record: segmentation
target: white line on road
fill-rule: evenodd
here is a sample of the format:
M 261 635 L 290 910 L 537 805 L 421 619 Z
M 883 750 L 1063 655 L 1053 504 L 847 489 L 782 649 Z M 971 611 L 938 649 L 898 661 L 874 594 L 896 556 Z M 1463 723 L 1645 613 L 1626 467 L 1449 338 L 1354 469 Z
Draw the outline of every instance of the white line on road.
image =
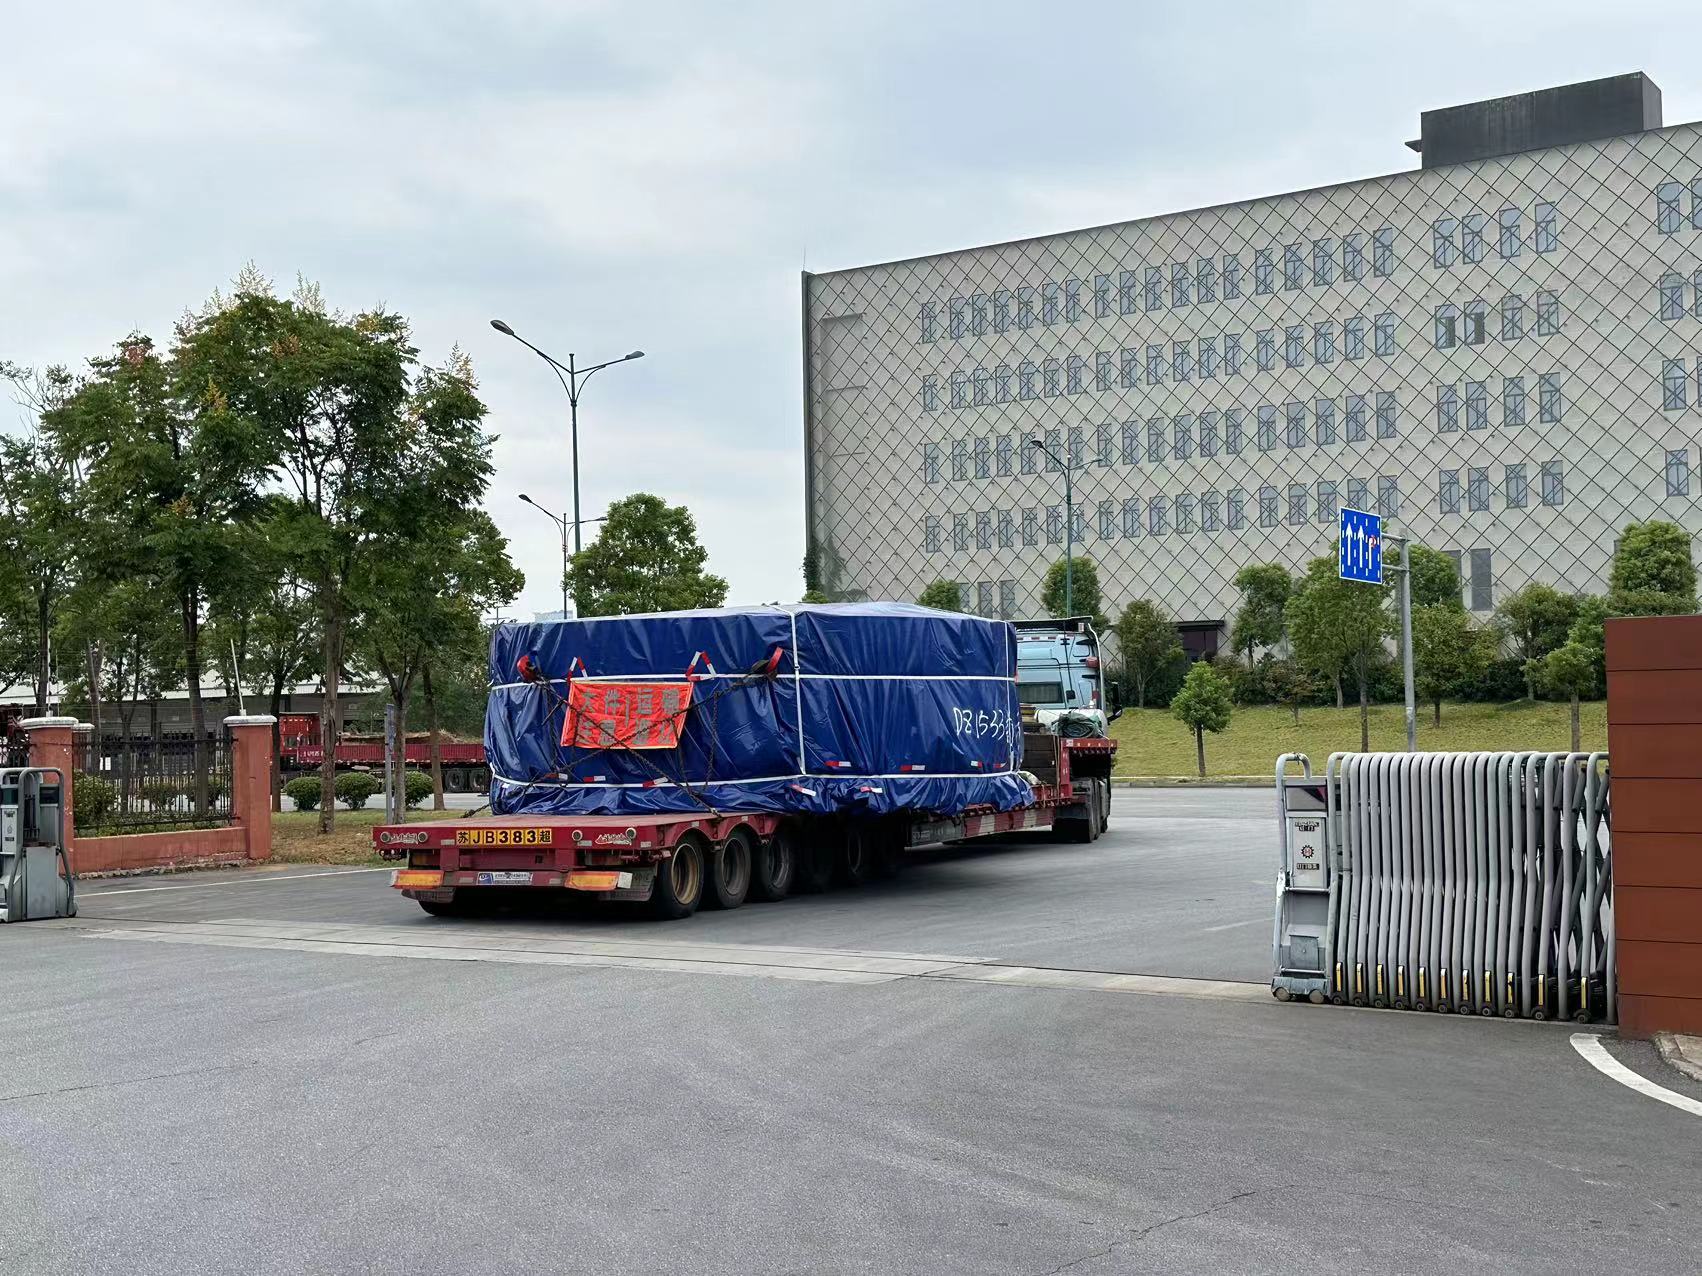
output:
M 1694 1115 L 1702 1116 L 1702 1102 L 1665 1088 L 1643 1077 L 1613 1057 L 1605 1048 L 1596 1034 L 1586 1033 L 1573 1033 L 1570 1039 L 1575 1050 L 1598 1071 L 1626 1086 L 1656 1100 Z
M 1265 926 L 1270 924 L 1270 919 L 1261 917 L 1238 921 L 1202 928 L 1200 933 L 1213 933 L 1253 925 Z
M 89 899 L 114 895 L 166 891 L 183 891 L 311 879 L 313 878 L 394 871 L 391 867 L 370 867 L 344 870 L 331 870 L 327 872 L 280 875 L 255 875 L 236 880 L 223 880 L 181 885 L 80 891 L 81 897 Z

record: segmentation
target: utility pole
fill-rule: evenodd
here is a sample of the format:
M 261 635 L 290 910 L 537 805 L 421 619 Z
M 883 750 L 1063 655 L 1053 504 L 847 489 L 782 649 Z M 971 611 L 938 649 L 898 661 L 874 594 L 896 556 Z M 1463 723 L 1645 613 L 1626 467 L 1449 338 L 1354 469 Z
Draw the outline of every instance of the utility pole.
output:
M 1417 752 L 1416 710 L 1412 623 L 1410 545 L 1408 538 L 1399 538 L 1401 553 L 1400 566 L 1398 570 L 1398 604 L 1400 624 L 1404 690 L 1404 709 L 1407 752 Z
M 1065 617 L 1073 615 L 1073 471 L 1069 454 L 1060 457 L 1040 439 L 1030 439 L 1030 445 L 1038 449 L 1057 464 L 1064 474 L 1065 494 L 1064 514 L 1066 539 L 1065 578 Z

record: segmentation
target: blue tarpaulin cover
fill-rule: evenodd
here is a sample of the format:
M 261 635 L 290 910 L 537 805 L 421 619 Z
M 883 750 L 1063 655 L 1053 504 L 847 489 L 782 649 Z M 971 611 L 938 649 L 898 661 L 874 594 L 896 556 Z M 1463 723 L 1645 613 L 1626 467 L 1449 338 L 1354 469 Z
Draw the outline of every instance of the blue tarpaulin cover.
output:
M 898 603 L 856 603 L 707 610 L 496 626 L 491 645 L 491 688 L 485 735 L 495 813 L 640 814 L 696 810 L 879 814 L 904 810 L 950 815 L 976 805 L 1012 810 L 1032 803 L 1032 790 L 1017 772 L 1021 749 L 1014 629 L 1002 622 Z M 575 748 L 561 745 L 570 677 L 625 682 L 684 680 L 689 669 L 698 675 L 679 745 L 673 749 Z

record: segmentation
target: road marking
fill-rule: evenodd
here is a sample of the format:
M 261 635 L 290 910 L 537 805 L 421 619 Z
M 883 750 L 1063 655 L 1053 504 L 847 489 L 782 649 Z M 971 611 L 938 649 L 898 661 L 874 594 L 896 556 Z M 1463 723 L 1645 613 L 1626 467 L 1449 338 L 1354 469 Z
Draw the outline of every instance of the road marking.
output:
M 183 891 L 311 879 L 325 877 L 394 871 L 391 867 L 369 867 L 362 868 L 311 873 L 279 875 L 265 875 L 259 874 L 235 880 L 212 881 L 186 885 L 158 886 L 154 887 L 82 890 L 78 893 L 85 899 L 90 899 L 116 895 L 165 891 Z
M 1202 928 L 1200 933 L 1214 933 L 1247 926 L 1256 925 L 1264 926 L 1270 924 L 1270 918 L 1253 918 L 1245 920 L 1228 923 Z
M 1596 1034 L 1586 1033 L 1573 1033 L 1570 1039 L 1575 1050 L 1598 1071 L 1626 1086 L 1656 1100 L 1697 1116 L 1702 1116 L 1702 1102 L 1665 1088 L 1643 1077 L 1613 1057 L 1605 1048 Z

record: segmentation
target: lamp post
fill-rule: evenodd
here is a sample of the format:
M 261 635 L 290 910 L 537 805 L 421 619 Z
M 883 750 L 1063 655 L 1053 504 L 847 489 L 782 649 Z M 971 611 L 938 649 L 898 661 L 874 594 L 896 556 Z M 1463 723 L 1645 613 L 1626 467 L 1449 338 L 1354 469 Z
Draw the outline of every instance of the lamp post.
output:
M 1064 474 L 1065 488 L 1065 529 L 1066 533 L 1065 612 L 1067 617 L 1073 614 L 1073 474 L 1069 456 L 1060 458 L 1041 439 L 1030 439 L 1030 445 L 1038 449 L 1060 466 Z
M 581 549 L 580 526 L 582 522 L 580 515 L 580 499 L 577 430 L 577 412 L 582 386 L 595 372 L 607 367 L 644 357 L 643 350 L 635 350 L 619 358 L 582 368 L 577 365 L 575 355 L 570 352 L 568 362 L 563 364 L 521 337 L 503 320 L 493 318 L 490 322 L 494 329 L 516 340 L 546 361 L 555 373 L 569 399 L 570 405 L 573 506 L 574 553 Z
M 607 520 L 608 515 L 604 515 L 584 520 L 570 519 L 564 514 L 557 514 L 540 505 L 527 494 L 521 492 L 518 499 L 545 514 L 558 528 L 561 539 L 563 565 L 562 570 L 562 619 L 567 620 L 569 595 L 567 582 L 570 559 L 567 528 L 571 521 L 575 527 L 575 540 L 576 546 L 578 541 L 577 531 L 579 523 L 593 523 Z

